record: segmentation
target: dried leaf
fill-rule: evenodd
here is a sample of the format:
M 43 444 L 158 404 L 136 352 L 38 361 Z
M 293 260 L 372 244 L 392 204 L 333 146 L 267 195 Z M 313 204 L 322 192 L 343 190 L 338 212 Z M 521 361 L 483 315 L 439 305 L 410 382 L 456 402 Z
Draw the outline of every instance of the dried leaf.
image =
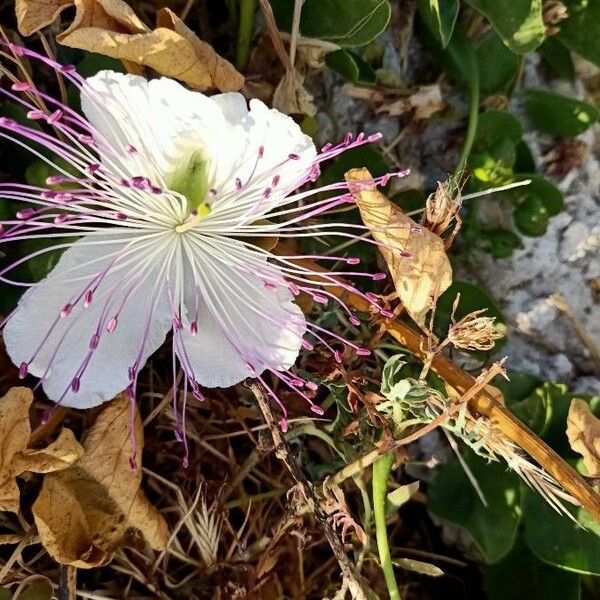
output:
M 410 315 L 420 326 L 424 326 L 426 313 L 434 306 L 437 299 L 452 283 L 452 269 L 444 248 L 444 243 L 439 236 L 420 226 L 377 190 L 372 181 L 372 177 L 368 169 L 351 169 L 346 174 L 346 179 L 359 208 L 363 222 L 368 226 L 375 240 L 381 244 L 379 248 L 387 263 L 400 299 Z
M 21 473 L 28 471 L 39 473 L 48 473 L 65 469 L 72 465 L 84 455 L 84 448 L 79 444 L 71 430 L 64 428 L 60 433 L 57 439 L 45 448 L 41 449 L 25 449 L 15 455 L 14 462 L 14 467 L 16 472 Z
M 53 23 L 62 11 L 73 4 L 73 0 L 16 0 L 15 7 L 18 29 L 22 35 L 27 36 Z
M 229 62 L 218 55 L 208 43 L 201 41 L 169 8 L 162 8 L 157 13 L 157 27 L 153 32 L 139 19 L 129 5 L 121 0 L 17 0 L 16 9 L 19 31 L 24 35 L 29 35 L 53 22 L 64 8 L 74 5 L 76 9 L 75 18 L 69 27 L 55 38 L 64 45 L 94 52 L 122 60 L 130 72 L 141 73 L 144 66 L 150 67 L 160 74 L 180 80 L 199 90 L 217 89 L 221 91 L 237 91 L 244 85 L 244 78 Z
M 567 436 L 572 449 L 582 455 L 586 469 L 589 475 L 593 477 L 600 477 L 600 419 L 594 416 L 588 403 L 580 399 L 574 398 L 570 405 L 567 422 Z
M 316 113 L 316 107 L 312 101 L 313 97 L 305 88 L 303 84 L 304 78 L 299 72 L 294 69 L 289 69 L 285 74 L 276 89 L 273 96 L 273 107 L 285 114 L 304 114 L 313 117 Z
M 14 467 L 14 457 L 27 447 L 31 431 L 29 420 L 29 408 L 33 400 L 33 395 L 30 389 L 21 387 L 11 388 L 0 401 L 0 510 L 17 513 L 19 509 L 19 489 L 16 482 L 16 475 Z
M 168 538 L 167 525 L 160 513 L 149 503 L 140 488 L 142 474 L 140 469 L 132 470 L 129 462 L 133 452 L 130 430 L 130 401 L 125 393 L 106 406 L 84 441 L 85 454 L 77 463 L 63 471 L 46 475 L 39 495 L 33 506 L 34 517 L 42 544 L 58 562 L 84 568 L 94 567 L 107 562 L 115 550 L 122 546 L 128 533 L 134 529 L 140 530 L 150 545 L 156 549 L 164 549 Z M 143 431 L 139 415 L 136 411 L 134 429 L 138 453 L 142 453 Z

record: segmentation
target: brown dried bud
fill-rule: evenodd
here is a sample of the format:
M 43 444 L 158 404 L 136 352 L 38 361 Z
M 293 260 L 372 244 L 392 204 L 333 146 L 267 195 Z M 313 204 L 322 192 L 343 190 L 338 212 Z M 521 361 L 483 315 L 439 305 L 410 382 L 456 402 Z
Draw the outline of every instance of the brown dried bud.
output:
M 570 171 L 582 165 L 588 157 L 590 150 L 587 144 L 581 140 L 576 138 L 559 140 L 542 158 L 543 161 L 546 165 L 547 172 L 559 178 L 565 177 Z
M 493 349 L 496 340 L 503 337 L 503 332 L 499 331 L 495 323 L 495 317 L 487 317 L 481 316 L 487 309 L 482 309 L 468 314 L 457 322 L 452 324 L 448 332 L 447 341 L 456 347 L 467 350 L 480 350 L 485 351 Z M 458 296 L 453 307 L 456 308 L 458 301 Z
M 459 225 L 458 213 L 461 206 L 461 202 L 460 187 L 456 184 L 449 181 L 447 182 L 438 182 L 438 186 L 436 191 L 428 197 L 422 223 L 427 229 L 440 236 L 449 228 L 453 221 L 457 221 L 455 227 Z
M 559 0 L 544 0 L 542 8 L 542 16 L 546 31 L 546 36 L 550 36 L 554 35 L 560 31 L 560 28 L 555 26 L 561 21 L 565 19 L 569 16 L 567 7 Z

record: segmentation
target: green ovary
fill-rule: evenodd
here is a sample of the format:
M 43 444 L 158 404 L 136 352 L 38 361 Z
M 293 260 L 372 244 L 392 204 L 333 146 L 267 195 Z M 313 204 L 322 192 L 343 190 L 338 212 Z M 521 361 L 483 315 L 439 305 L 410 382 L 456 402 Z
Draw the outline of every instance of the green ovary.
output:
M 194 151 L 183 159 L 169 179 L 169 189 L 182 195 L 188 200 L 190 212 L 195 211 L 199 217 L 205 216 L 210 212 L 210 208 L 206 201 L 206 196 L 209 189 L 209 161 L 205 155 L 200 151 Z

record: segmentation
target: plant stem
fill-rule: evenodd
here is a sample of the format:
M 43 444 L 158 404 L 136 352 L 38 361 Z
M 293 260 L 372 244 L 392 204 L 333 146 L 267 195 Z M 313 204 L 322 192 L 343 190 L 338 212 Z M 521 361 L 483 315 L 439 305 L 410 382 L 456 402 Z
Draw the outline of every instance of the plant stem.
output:
M 373 466 L 373 479 L 372 483 L 373 491 L 373 505 L 377 544 L 381 567 L 383 571 L 390 598 L 390 600 L 401 600 L 401 596 L 395 579 L 387 535 L 386 520 L 386 501 L 389 477 L 394 460 L 394 452 L 388 452 L 377 460 Z
M 255 9 L 256 11 L 257 0 L 239 0 L 240 4 L 239 11 L 239 26 L 236 53 L 236 68 L 240 70 L 244 69 L 248 61 L 250 46 L 252 35 Z
M 479 67 L 476 59 L 474 55 L 470 55 L 471 57 L 472 67 L 470 71 L 471 75 L 469 82 L 469 90 L 470 104 L 466 135 L 463 147 L 456 167 L 453 174 L 452 179 L 459 180 L 462 172 L 465 167 L 474 142 L 477 128 L 478 120 L 480 96 L 480 84 Z

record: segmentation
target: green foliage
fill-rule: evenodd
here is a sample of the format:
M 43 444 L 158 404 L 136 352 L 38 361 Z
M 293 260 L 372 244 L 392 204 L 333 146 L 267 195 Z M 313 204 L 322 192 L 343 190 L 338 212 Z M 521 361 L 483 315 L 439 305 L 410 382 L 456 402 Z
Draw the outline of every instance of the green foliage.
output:
M 528 119 L 533 127 L 543 133 L 557 137 L 572 137 L 581 134 L 594 124 L 598 119 L 600 114 L 597 108 L 585 102 L 577 100 L 551 92 L 540 90 L 527 90 L 523 96 Z
M 522 598 L 552 600 L 580 600 L 580 576 L 547 565 L 536 558 L 529 550 L 522 539 L 518 539 L 510 554 L 496 564 L 486 566 L 483 571 L 483 584 L 489 600 L 501 600 Z
M 508 47 L 517 54 L 526 54 L 533 51 L 544 41 L 545 29 L 542 17 L 542 0 L 507 0 L 500 2 L 493 0 L 465 0 L 468 4 L 486 17 Z
M 556 76 L 566 79 L 571 80 L 575 79 L 575 69 L 573 59 L 571 53 L 567 47 L 558 40 L 555 35 L 546 39 L 538 50 L 540 54 Z
M 450 42 L 456 23 L 459 11 L 459 4 L 458 0 L 417 0 L 417 5 L 420 15 L 427 26 L 435 36 L 442 48 L 446 48 Z
M 303 3 L 300 25 L 300 31 L 303 36 L 321 39 L 333 42 L 343 47 L 355 47 L 365 45 L 372 41 L 386 28 L 391 16 L 391 8 L 388 0 L 307 0 Z M 291 29 L 294 5 L 294 0 L 270 0 L 278 27 L 288 33 Z
M 600 66 L 600 0 L 563 0 L 568 10 L 569 18 L 560 23 L 560 32 L 555 37 L 569 49 L 595 64 Z
M 374 84 L 376 81 L 376 73 L 367 62 L 366 62 L 357 54 L 344 49 L 342 49 L 329 53 L 325 56 L 325 63 L 333 70 L 337 72 L 347 79 L 356 83 L 369 84 Z
M 489 463 L 469 450 L 464 450 L 464 459 L 475 478 L 487 502 L 487 508 L 482 502 L 458 462 L 451 462 L 439 467 L 428 490 L 428 505 L 431 512 L 438 518 L 462 527 L 470 533 L 486 563 L 495 563 L 508 554 L 514 543 L 520 519 L 520 480 L 515 474 L 507 470 L 505 465 L 497 462 Z
M 508 94 L 515 84 L 519 74 L 522 59 L 508 48 L 494 31 L 490 31 L 475 43 L 480 76 L 480 85 L 482 94 L 488 95 L 493 94 Z
M 552 510 L 540 496 L 531 490 L 526 490 L 524 494 L 523 512 L 524 534 L 524 539 L 531 552 L 539 559 L 547 563 L 576 573 L 596 575 L 600 575 L 600 537 L 594 532 L 583 529 L 580 524 L 568 519 Z

